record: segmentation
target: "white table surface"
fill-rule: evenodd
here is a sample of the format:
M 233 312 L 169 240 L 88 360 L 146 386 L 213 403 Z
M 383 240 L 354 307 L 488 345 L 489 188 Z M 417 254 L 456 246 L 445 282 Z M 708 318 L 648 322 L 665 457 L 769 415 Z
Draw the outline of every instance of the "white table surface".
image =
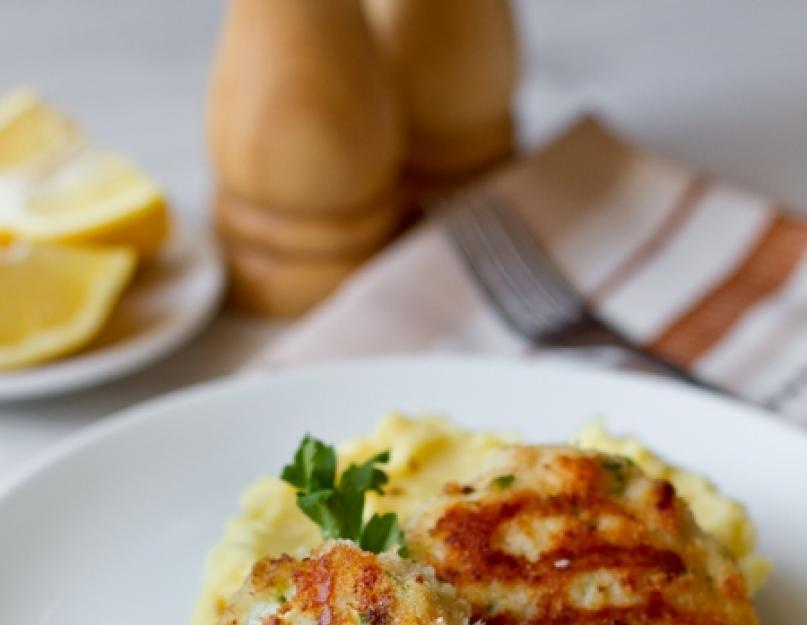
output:
M 641 143 L 797 205 L 807 206 L 807 39 L 807 3 L 783 0 L 656 0 L 614 0 L 600 4 L 563 0 L 519 0 L 520 25 L 526 36 L 524 72 L 528 78 L 517 102 L 526 142 L 544 137 L 581 110 L 596 110 L 619 131 Z M 203 219 L 211 186 L 201 129 L 206 74 L 223 0 L 1 0 L 0 5 L 0 89 L 20 83 L 30 84 L 81 121 L 98 141 L 130 154 L 167 186 L 177 206 Z M 264 346 L 283 327 L 225 313 L 193 343 L 150 370 L 91 391 L 45 401 L 0 406 L 0 478 L 54 442 L 120 408 L 182 386 L 238 371 L 254 352 Z

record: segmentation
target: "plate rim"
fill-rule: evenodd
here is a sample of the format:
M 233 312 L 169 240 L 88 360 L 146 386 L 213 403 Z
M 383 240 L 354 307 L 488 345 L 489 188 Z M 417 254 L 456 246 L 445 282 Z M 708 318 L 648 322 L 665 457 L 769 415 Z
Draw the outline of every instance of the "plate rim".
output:
M 50 398 L 99 386 L 139 371 L 149 364 L 163 359 L 194 338 L 211 322 L 222 302 L 225 284 L 225 271 L 220 250 L 214 238 L 201 227 L 182 220 L 178 228 L 185 231 L 184 239 L 190 232 L 197 248 L 201 250 L 199 266 L 210 273 L 211 286 L 209 299 L 205 306 L 172 332 L 164 331 L 146 335 L 140 343 L 136 341 L 127 348 L 123 348 L 129 357 L 122 361 L 117 361 L 120 351 L 113 349 L 90 357 L 79 354 L 18 371 L 0 373 L 0 405 Z M 93 363 L 90 372 L 71 376 L 69 369 L 80 362 L 82 358 Z M 42 378 L 53 374 L 53 379 L 42 386 Z M 20 384 L 20 388 L 14 388 L 14 384 Z
M 185 403 L 196 403 L 221 393 L 234 391 L 241 387 L 251 387 L 262 382 L 269 393 L 273 384 L 282 384 L 285 379 L 297 377 L 314 377 L 345 368 L 414 367 L 434 366 L 451 367 L 478 367 L 549 368 L 590 379 L 655 387 L 663 391 L 695 396 L 700 400 L 730 406 L 737 414 L 737 418 L 750 422 L 759 421 L 785 435 L 795 435 L 807 446 L 807 432 L 798 425 L 761 407 L 651 373 L 606 368 L 578 362 L 556 355 L 546 354 L 538 356 L 476 355 L 393 355 L 344 358 L 303 364 L 283 365 L 270 369 L 246 371 L 192 384 L 154 397 L 114 412 L 66 437 L 15 468 L 0 480 L 0 506 L 28 482 L 70 456 L 94 445 L 107 438 L 152 420 L 171 418 L 166 413 Z

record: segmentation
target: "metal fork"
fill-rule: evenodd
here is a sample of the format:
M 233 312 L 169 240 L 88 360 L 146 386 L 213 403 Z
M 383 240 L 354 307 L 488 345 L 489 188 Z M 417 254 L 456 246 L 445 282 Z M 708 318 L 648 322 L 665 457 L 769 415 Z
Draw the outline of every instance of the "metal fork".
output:
M 480 286 L 511 328 L 535 345 L 546 347 L 616 346 L 629 352 L 651 367 L 701 387 L 720 392 L 725 392 L 693 377 L 690 373 L 671 363 L 662 360 L 640 349 L 595 316 L 586 303 L 540 246 L 518 214 L 501 197 L 490 191 L 474 191 L 444 201 L 441 217 L 446 229 Z

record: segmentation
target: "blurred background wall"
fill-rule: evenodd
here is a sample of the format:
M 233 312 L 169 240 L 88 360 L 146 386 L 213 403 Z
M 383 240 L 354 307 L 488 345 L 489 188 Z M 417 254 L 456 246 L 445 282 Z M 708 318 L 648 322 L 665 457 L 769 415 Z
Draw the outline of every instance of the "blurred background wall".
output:
M 567 119 L 584 110 L 595 110 L 623 134 L 651 148 L 807 208 L 807 3 L 794 0 L 608 0 L 518 0 L 516 4 L 524 45 L 524 83 L 518 99 L 523 142 L 531 145 L 555 132 Z M 207 205 L 208 186 L 201 128 L 207 69 L 223 4 L 222 0 L 2 0 L 0 7 L 0 89 L 19 83 L 30 84 L 83 122 L 98 141 L 129 153 L 179 195 L 181 206 L 200 210 Z

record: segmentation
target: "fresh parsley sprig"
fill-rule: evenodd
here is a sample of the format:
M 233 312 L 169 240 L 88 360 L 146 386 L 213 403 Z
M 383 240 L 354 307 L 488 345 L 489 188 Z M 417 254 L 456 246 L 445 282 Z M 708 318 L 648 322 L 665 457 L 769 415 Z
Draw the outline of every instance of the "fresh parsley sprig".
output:
M 282 479 L 297 488 L 297 506 L 320 527 L 324 539 L 342 538 L 354 541 L 363 549 L 379 554 L 395 545 L 400 545 L 399 553 L 403 551 L 403 535 L 395 513 L 375 514 L 364 524 L 363 519 L 366 494 L 371 491 L 381 494 L 388 478 L 384 471 L 375 466 L 389 462 L 390 455 L 388 451 L 378 453 L 361 465 L 351 464 L 336 482 L 336 454 L 334 448 L 306 434 L 295 453 L 293 462 L 285 466 L 281 474 Z

